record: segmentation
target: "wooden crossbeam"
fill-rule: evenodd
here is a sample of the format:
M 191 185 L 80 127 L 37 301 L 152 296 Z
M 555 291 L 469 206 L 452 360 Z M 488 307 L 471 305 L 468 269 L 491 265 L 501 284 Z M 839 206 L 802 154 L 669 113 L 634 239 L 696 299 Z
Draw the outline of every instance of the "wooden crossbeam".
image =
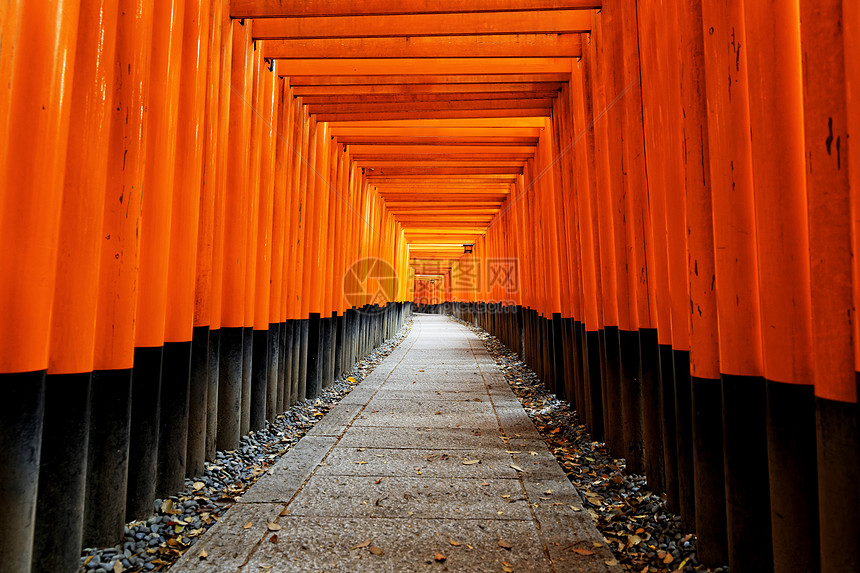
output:
M 506 83 L 469 83 L 447 84 L 364 84 L 340 85 L 296 86 L 292 87 L 294 96 L 303 97 L 303 103 L 314 103 L 310 98 L 315 96 L 334 97 L 354 96 L 359 97 L 379 97 L 389 95 L 396 95 L 406 97 L 426 97 L 432 95 L 440 97 L 463 98 L 467 94 L 489 94 L 496 93 L 505 94 L 521 92 L 529 93 L 544 92 L 555 93 L 562 88 L 563 82 L 510 82 Z
M 553 98 L 544 98 L 542 99 L 471 100 L 451 102 L 437 101 L 428 101 L 381 103 L 320 104 L 307 106 L 309 113 L 314 114 L 333 114 L 414 111 L 467 110 L 508 110 L 542 108 L 552 108 Z
M 317 121 L 324 122 L 362 122 L 370 120 L 405 120 L 428 119 L 447 119 L 500 118 L 509 118 L 524 117 L 528 118 L 547 117 L 551 115 L 551 108 L 542 107 L 540 108 L 506 109 L 463 109 L 429 110 L 391 111 L 367 112 L 333 113 L 328 112 L 316 114 Z
M 390 144 L 436 146 L 446 146 L 459 147 L 479 144 L 485 146 L 494 146 L 503 147 L 525 145 L 535 145 L 538 140 L 537 136 L 533 137 L 474 137 L 462 136 L 458 138 L 454 137 L 412 136 L 374 136 L 370 135 L 360 136 L 346 136 L 337 137 L 338 143 L 350 145 L 361 145 Z
M 344 38 L 273 40 L 261 40 L 263 57 L 273 59 L 304 60 L 309 59 L 381 59 L 414 58 L 418 59 L 435 58 L 573 58 L 582 56 L 581 34 L 520 34 L 512 35 L 389 37 L 383 38 Z M 291 73 L 288 65 L 287 73 Z
M 431 57 L 427 58 L 311 58 L 291 60 L 278 67 L 281 74 L 293 78 L 303 76 L 381 76 L 404 75 L 496 75 L 516 70 L 518 74 L 541 74 L 545 73 L 562 74 L 569 74 L 571 69 L 570 59 L 565 57 L 522 57 L 500 58 L 456 57 Z
M 277 67 L 277 72 L 282 76 L 290 76 L 290 85 L 294 87 L 325 86 L 409 85 L 426 85 L 493 84 L 567 82 L 570 78 L 570 70 L 558 72 L 537 72 L 527 73 L 511 68 L 495 73 L 484 72 L 467 74 L 451 73 L 429 73 L 414 69 L 411 74 L 356 74 L 335 76 L 314 74 L 301 76 L 286 73 L 288 65 Z
M 454 102 L 480 100 L 496 100 L 494 101 L 549 99 L 558 96 L 558 91 L 538 91 L 534 92 L 516 91 L 507 91 L 503 92 L 488 92 L 433 94 L 419 94 L 415 93 L 403 94 L 367 94 L 303 96 L 301 100 L 303 104 L 310 106 L 333 104 L 348 104 L 365 103 L 394 104 L 424 102 Z
M 483 174 L 522 174 L 522 167 L 413 167 L 405 166 L 403 167 L 392 167 L 378 168 L 367 174 L 368 177 L 378 176 L 421 175 L 435 174 L 440 175 L 460 175 Z
M 313 39 L 332 38 L 436 36 L 444 35 L 534 34 L 583 32 L 591 29 L 592 12 L 588 10 L 547 10 L 543 11 L 386 15 L 335 17 L 301 17 L 262 19 L 255 21 L 252 32 L 255 39 Z
M 381 144 L 377 145 L 351 145 L 347 148 L 354 158 L 367 155 L 424 155 L 459 154 L 506 155 L 531 155 L 536 150 L 531 146 L 494 146 L 472 145 L 451 146 L 437 145 L 408 145 Z
M 551 10 L 566 9 L 593 9 L 601 7 L 601 0 L 413 0 L 364 0 L 357 2 L 342 0 L 230 0 L 230 17 L 235 18 L 254 18 L 330 16 L 344 16 L 412 14 L 457 13 Z

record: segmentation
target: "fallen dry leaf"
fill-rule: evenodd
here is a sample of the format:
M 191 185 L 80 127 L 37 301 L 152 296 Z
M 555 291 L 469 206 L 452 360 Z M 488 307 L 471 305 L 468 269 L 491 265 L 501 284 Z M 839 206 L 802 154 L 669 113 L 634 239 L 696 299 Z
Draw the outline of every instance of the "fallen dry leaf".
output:
M 510 466 L 512 468 L 519 472 L 524 472 L 523 468 L 515 464 L 511 463 Z
M 194 483 L 192 487 L 194 492 L 201 490 L 206 485 L 202 482 L 198 481 Z
M 448 542 L 449 540 L 450 545 L 455 546 L 461 546 L 461 544 L 460 542 L 453 539 L 449 538 Z
M 116 560 L 112 569 L 114 573 L 122 573 L 124 570 L 121 560 Z
M 576 548 L 572 549 L 572 551 L 580 555 L 585 555 L 583 556 L 589 555 L 593 555 L 594 551 L 587 549 Z
M 480 460 L 476 460 L 472 459 L 473 460 L 465 460 L 462 462 L 464 466 L 465 465 L 471 465 L 475 464 L 480 463 Z
M 446 560 L 446 556 L 437 551 L 436 555 L 435 556 L 435 561 L 440 562 L 440 563 L 445 561 Z
M 384 555 L 384 551 L 380 548 L 376 546 L 372 545 L 369 546 L 369 551 L 374 554 L 380 556 Z
M 351 550 L 359 549 L 367 547 L 371 544 L 371 540 L 368 539 L 354 546 L 350 547 L 350 551 Z
M 618 561 L 614 558 L 610 559 L 612 560 L 605 561 L 605 564 L 610 566 L 614 566 L 618 564 Z
M 248 529 L 252 527 L 253 523 L 250 521 L 243 525 L 243 529 Z
M 199 559 L 206 559 L 208 556 L 208 552 L 204 549 L 202 549 L 198 555 Z
M 513 565 L 505 561 L 502 561 L 502 571 L 505 573 L 513 573 L 514 570 Z
M 283 527 L 276 523 L 269 523 L 268 526 L 268 530 L 271 531 L 278 531 L 282 529 L 282 528 Z
M 505 549 L 510 550 L 512 549 L 512 545 L 506 541 L 501 539 L 499 540 L 498 541 L 498 546 Z
M 273 534 L 269 539 L 270 542 L 274 544 L 276 544 L 278 541 L 278 536 L 277 534 Z

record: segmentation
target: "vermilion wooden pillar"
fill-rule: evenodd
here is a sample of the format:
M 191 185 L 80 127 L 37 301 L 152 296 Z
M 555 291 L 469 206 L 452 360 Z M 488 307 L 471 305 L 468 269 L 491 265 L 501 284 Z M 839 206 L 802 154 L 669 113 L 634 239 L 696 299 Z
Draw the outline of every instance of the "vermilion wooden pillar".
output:
M 832 25 L 843 16 L 843 2 L 839 0 L 815 2 L 800 0 L 801 57 L 803 64 L 803 96 L 812 312 L 812 363 L 816 400 L 819 518 L 822 573 L 860 570 L 860 526 L 855 516 L 860 503 L 860 437 L 858 433 L 857 392 L 853 336 L 852 231 L 850 173 L 849 154 L 848 109 L 858 104 L 846 99 L 846 60 L 857 57 L 846 53 L 842 28 Z
M 796 2 L 765 4 L 746 1 L 744 7 L 750 77 L 750 115 L 757 238 L 763 360 L 766 383 L 767 469 L 760 459 L 762 452 L 748 452 L 754 467 L 760 467 L 758 474 L 747 474 L 744 479 L 756 488 L 748 490 L 754 498 L 764 494 L 763 472 L 769 470 L 771 512 L 767 516 L 753 498 L 746 503 L 744 522 L 749 532 L 766 530 L 766 520 L 771 521 L 773 534 L 773 566 L 775 571 L 816 571 L 819 565 L 816 457 L 810 314 L 810 284 L 807 228 L 799 10 Z M 743 570 L 766 569 L 771 562 L 759 547 L 757 555 L 749 546 Z M 755 429 L 747 426 L 747 434 Z

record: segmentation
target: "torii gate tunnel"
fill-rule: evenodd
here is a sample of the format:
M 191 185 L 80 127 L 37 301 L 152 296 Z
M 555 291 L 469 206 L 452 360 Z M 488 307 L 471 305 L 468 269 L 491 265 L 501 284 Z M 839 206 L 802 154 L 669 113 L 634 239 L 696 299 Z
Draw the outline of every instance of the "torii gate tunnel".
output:
M 118 542 L 126 522 L 148 514 L 154 498 L 176 491 L 210 458 L 298 401 L 312 397 L 402 325 L 414 310 L 449 313 L 480 325 L 519 352 L 550 389 L 570 402 L 593 435 L 659 491 L 699 540 L 699 560 L 741 572 L 860 571 L 860 437 L 858 427 L 860 252 L 860 146 L 851 143 L 860 131 L 860 3 L 849 0 L 258 0 L 5 0 L 0 3 L 0 533 L 0 569 L 7 572 L 76 571 L 81 547 Z

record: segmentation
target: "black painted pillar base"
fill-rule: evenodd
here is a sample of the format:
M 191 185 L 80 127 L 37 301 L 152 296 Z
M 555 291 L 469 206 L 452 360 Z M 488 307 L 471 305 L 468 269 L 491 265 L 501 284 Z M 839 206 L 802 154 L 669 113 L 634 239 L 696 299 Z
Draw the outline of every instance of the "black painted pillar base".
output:
M 573 401 L 572 386 L 572 382 L 565 369 L 564 360 L 566 348 L 565 347 L 562 320 L 560 313 L 554 313 L 548 323 L 549 332 L 552 337 L 552 368 L 556 393 L 559 399 Z M 495 314 L 494 316 L 494 331 L 495 330 Z
M 658 344 L 659 362 L 658 392 L 659 396 L 659 416 L 661 423 L 665 488 L 667 508 L 674 513 L 681 515 L 683 531 L 692 531 L 695 526 L 694 512 L 689 518 L 682 511 L 679 491 L 678 442 L 675 402 L 675 381 L 673 351 L 670 344 Z M 692 483 L 690 483 L 690 493 L 689 498 L 690 508 L 694 507 L 694 497 L 692 493 Z M 688 443 L 692 444 L 692 438 L 689 434 L 685 439 Z
M 250 430 L 251 410 L 251 392 L 252 386 L 254 334 L 252 327 L 245 327 L 243 335 L 243 350 L 242 373 L 241 400 L 240 429 L 240 435 L 244 435 L 248 434 Z
M 696 464 L 694 460 L 694 415 L 693 394 L 695 387 L 691 378 L 689 352 L 672 349 L 673 374 L 675 395 L 674 397 L 677 447 L 676 451 L 678 484 L 682 528 L 690 532 L 698 532 L 697 527 L 698 521 L 697 514 L 699 506 L 694 477 Z M 717 428 L 721 430 L 721 419 L 716 419 Z M 721 564 L 727 563 L 724 555 Z M 722 472 L 722 460 L 718 470 Z M 724 497 L 724 488 L 719 494 Z M 717 477 L 722 481 L 722 474 Z M 720 452 L 723 446 L 719 443 Z M 711 411 L 707 410 L 710 416 Z
M 86 486 L 87 449 L 89 429 L 89 409 L 91 373 L 50 375 L 46 377 L 41 457 L 38 479 L 38 491 L 33 548 L 32 570 L 62 573 L 77 573 L 83 533 L 83 516 Z
M 737 376 L 722 374 L 722 385 L 724 468 L 726 484 L 727 527 L 730 569 L 735 573 L 767 572 L 773 569 L 771 530 L 771 520 L 766 430 L 766 386 L 762 377 Z
M 319 313 L 310 313 L 308 320 L 307 366 L 306 398 L 311 399 L 315 399 L 318 395 L 321 388 L 322 378 L 322 368 L 321 361 L 323 337 L 323 327 Z
M 308 382 L 309 339 L 310 329 L 310 319 L 300 319 L 297 325 L 298 360 L 297 371 L 297 376 L 296 397 L 297 401 L 302 401 L 308 398 L 307 386 Z
M 131 415 L 129 443 L 128 474 L 126 490 L 125 522 L 148 517 L 152 512 L 152 501 L 155 499 L 161 402 L 161 384 L 163 353 L 163 347 L 137 347 L 134 352 L 134 365 L 131 377 Z M 97 398 L 93 396 L 93 405 Z M 93 392 L 97 391 L 94 384 Z
M 320 366 L 320 389 L 327 388 L 333 380 L 332 376 L 334 371 L 333 361 L 334 323 L 332 317 L 321 317 Z
M 595 440 L 604 441 L 605 435 L 603 417 L 603 403 L 601 374 L 600 333 L 596 331 L 585 331 L 584 336 L 585 345 L 583 371 L 583 377 L 585 381 L 585 387 L 584 394 L 586 399 L 585 403 L 586 417 L 590 431 Z
M 204 463 L 206 456 L 206 434 L 208 406 L 209 372 L 209 326 L 200 326 L 194 328 L 192 336 L 191 359 L 191 369 L 189 395 L 188 420 L 186 460 L 186 477 L 201 476 L 205 469 Z
M 640 359 L 639 336 L 638 331 L 619 330 L 621 390 L 622 413 L 625 457 L 627 462 L 627 470 L 633 473 L 642 474 L 645 469 L 645 458 L 643 432 L 643 402 L 640 372 L 641 366 Z
M 45 371 L 0 374 L 0 388 L 3 394 L 3 405 L 0 409 L 0 489 L 0 515 L 5 516 L 0 522 L 0 562 L 5 570 L 26 573 L 30 571 L 35 529 L 34 525 L 37 505 L 37 494 L 45 402 Z
M 605 339 L 605 389 L 604 398 L 606 402 L 606 417 L 605 424 L 606 442 L 610 452 L 617 457 L 624 457 L 626 453 L 623 428 L 623 420 L 620 357 L 620 347 L 619 328 L 615 326 L 606 326 L 604 329 Z
M 220 329 L 209 330 L 209 359 L 208 363 L 206 427 L 205 459 L 214 461 L 216 453 L 218 418 L 218 391 L 220 371 Z
M 286 339 L 284 340 L 285 352 L 285 364 L 284 401 L 281 408 L 282 413 L 297 401 L 298 376 L 298 346 L 299 342 L 296 332 L 298 321 L 294 320 L 287 320 L 285 324 Z
M 190 378 L 192 341 L 186 342 L 166 342 L 164 346 L 164 354 L 162 366 L 161 413 L 159 424 L 159 446 L 156 488 L 156 497 L 162 497 L 171 495 L 183 489 L 187 463 L 187 444 Z
M 274 323 L 269 326 L 268 347 L 268 369 L 265 418 L 269 421 L 274 421 L 276 416 L 281 412 L 280 407 L 283 384 L 282 383 L 283 366 L 281 361 L 283 356 L 281 351 L 283 347 L 280 342 L 282 324 L 278 323 Z
M 345 315 L 337 315 L 335 318 L 335 323 L 336 339 L 334 353 L 334 367 L 333 378 L 336 380 L 340 379 L 344 371 L 344 366 L 345 362 L 344 358 L 344 354 L 346 346 L 345 341 L 346 336 L 345 319 Z
M 860 521 L 857 516 L 860 505 L 860 442 L 858 438 L 857 404 L 837 401 L 816 397 L 816 420 L 820 543 L 821 547 L 821 573 L 860 571 Z
M 252 334 L 252 358 L 251 389 L 249 415 L 249 431 L 256 431 L 264 427 L 266 422 L 266 410 L 268 398 L 269 353 L 270 343 L 268 329 L 253 329 Z
M 126 499 L 129 462 L 129 436 L 130 430 L 132 369 L 95 371 L 92 376 L 91 390 L 90 429 L 89 435 L 83 537 L 83 547 L 103 547 L 115 545 L 122 537 L 126 521 Z
M 221 327 L 220 332 L 220 348 L 217 414 L 217 438 L 216 445 L 218 450 L 233 450 L 239 446 L 242 391 L 242 380 L 244 349 L 244 327 Z
M 789 384 L 767 381 L 767 440 L 774 567 L 775 573 L 816 572 L 820 567 L 820 559 L 815 415 L 815 399 L 812 385 Z
M 694 477 L 695 511 L 698 557 L 701 562 L 709 567 L 728 564 L 728 549 L 723 447 L 722 412 L 722 393 L 720 380 L 694 377 L 691 379 L 693 412 L 692 423 Z M 681 426 L 679 417 L 679 451 L 684 430 Z M 683 458 L 679 454 L 679 467 Z
M 663 411 L 661 400 L 662 396 L 660 389 L 660 359 L 656 329 L 639 329 L 639 349 L 641 372 L 642 424 L 643 443 L 645 450 L 645 470 L 650 490 L 657 492 L 665 492 L 664 458 L 662 425 Z

